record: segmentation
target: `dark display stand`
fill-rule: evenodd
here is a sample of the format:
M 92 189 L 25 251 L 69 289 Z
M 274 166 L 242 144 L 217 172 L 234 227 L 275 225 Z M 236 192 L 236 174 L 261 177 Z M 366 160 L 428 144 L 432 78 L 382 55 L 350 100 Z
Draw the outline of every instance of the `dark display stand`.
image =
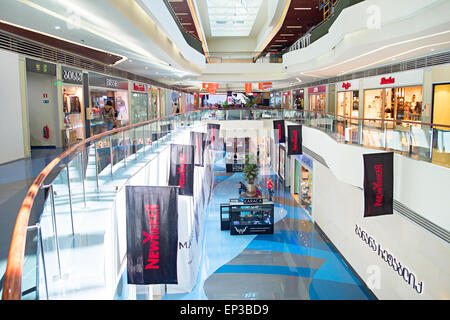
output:
M 220 204 L 221 230 L 230 230 L 230 235 L 264 234 L 273 234 L 274 230 L 274 206 L 273 202 L 267 202 L 251 204 L 245 204 L 242 202 L 233 202 L 231 200 L 229 204 Z

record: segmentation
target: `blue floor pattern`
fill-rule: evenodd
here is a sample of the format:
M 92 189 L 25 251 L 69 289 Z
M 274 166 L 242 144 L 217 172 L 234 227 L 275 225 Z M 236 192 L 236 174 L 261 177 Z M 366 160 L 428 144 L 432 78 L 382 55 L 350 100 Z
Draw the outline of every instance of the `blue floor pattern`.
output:
M 209 205 L 207 220 L 205 224 L 205 239 L 200 270 L 195 287 L 191 292 L 183 294 L 167 294 L 162 298 L 167 300 L 186 299 L 194 300 L 201 299 L 226 299 L 245 300 L 278 299 L 345 300 L 371 300 L 373 297 L 339 255 L 315 227 L 309 215 L 302 209 L 297 207 L 288 189 L 284 187 L 283 181 L 268 167 L 261 171 L 258 183 L 263 187 L 270 176 L 275 183 L 275 222 L 274 235 L 255 235 L 231 236 L 228 231 L 220 231 L 219 220 L 219 203 L 225 203 L 237 193 L 238 181 L 244 181 L 242 172 L 224 176 L 224 161 L 223 154 L 218 152 L 216 156 L 213 196 Z

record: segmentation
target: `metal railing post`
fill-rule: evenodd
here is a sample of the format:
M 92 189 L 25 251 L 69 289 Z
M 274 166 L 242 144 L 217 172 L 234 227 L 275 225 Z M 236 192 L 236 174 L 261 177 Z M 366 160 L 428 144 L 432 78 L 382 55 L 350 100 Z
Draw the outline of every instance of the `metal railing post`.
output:
M 110 174 L 112 178 L 113 176 L 113 166 L 114 162 L 113 151 L 112 139 L 112 135 L 109 135 L 109 140 L 110 156 Z
M 143 125 L 142 127 L 143 131 L 142 129 L 143 133 L 142 131 L 143 143 L 143 150 L 144 156 L 145 158 L 146 152 L 146 142 L 145 129 L 145 125 Z
M 125 168 L 127 166 L 126 159 L 126 151 L 125 136 L 125 131 L 122 131 L 122 142 L 123 150 L 124 158 L 123 162 L 124 160 L 124 164 Z
M 80 152 L 81 160 L 81 170 L 82 178 L 81 176 L 82 181 L 83 195 L 84 206 L 86 209 L 86 193 L 85 182 L 85 178 L 86 174 L 84 164 L 84 151 L 82 151 Z
M 72 200 L 70 184 L 69 163 L 68 165 L 67 163 L 66 168 L 68 183 L 69 201 L 70 212 L 71 218 L 72 234 L 74 237 L 74 230 L 73 217 Z
M 387 122 L 384 122 L 384 148 L 387 149 Z
M 98 154 L 97 147 L 97 143 L 95 140 L 94 144 L 95 154 L 95 166 L 96 180 L 96 184 L 97 192 L 99 192 L 99 185 L 98 168 Z
M 46 297 L 48 301 L 49 296 L 48 289 L 48 284 L 46 268 L 44 249 L 43 245 L 42 234 L 41 228 L 39 223 L 35 224 L 37 225 L 29 226 L 27 227 L 27 231 L 33 229 L 37 229 L 37 241 L 41 255 L 43 267 L 44 279 L 46 293 Z M 37 282 L 36 287 L 36 291 L 38 294 L 38 299 L 39 297 L 39 262 L 37 262 L 36 274 L 38 275 L 36 276 Z M 38 259 L 38 255 L 37 253 L 36 259 Z
M 50 186 L 42 186 L 45 188 L 50 188 L 49 192 L 51 193 L 51 209 L 52 221 L 53 231 L 55 235 L 55 242 L 57 258 L 58 266 L 58 272 L 60 280 L 62 277 L 61 267 L 60 254 L 59 242 L 57 229 L 56 218 L 55 202 L 53 184 L 48 185 Z

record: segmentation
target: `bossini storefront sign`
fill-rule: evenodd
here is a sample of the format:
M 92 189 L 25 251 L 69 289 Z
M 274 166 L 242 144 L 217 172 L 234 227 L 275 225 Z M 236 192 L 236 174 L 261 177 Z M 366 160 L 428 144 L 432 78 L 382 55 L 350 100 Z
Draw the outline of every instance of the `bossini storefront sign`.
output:
M 377 252 L 378 256 L 388 264 L 404 281 L 414 289 L 417 293 L 422 294 L 423 292 L 424 285 L 422 281 L 418 282 L 416 278 L 415 274 L 408 270 L 406 266 L 404 265 L 395 257 L 385 249 L 383 249 L 379 243 L 377 244 L 376 240 L 365 232 L 360 226 L 356 225 L 355 232 L 374 252 Z

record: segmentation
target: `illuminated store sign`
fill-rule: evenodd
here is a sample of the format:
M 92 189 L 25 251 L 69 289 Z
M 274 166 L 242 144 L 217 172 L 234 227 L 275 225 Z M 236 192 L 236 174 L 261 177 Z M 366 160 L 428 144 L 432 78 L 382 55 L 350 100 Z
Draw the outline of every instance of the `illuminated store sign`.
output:
M 386 79 L 384 76 L 382 79 L 381 77 L 381 81 L 380 83 L 381 85 L 390 84 L 394 84 L 395 82 L 395 78 L 390 77 Z
M 144 84 L 137 83 L 133 83 L 133 91 L 142 92 L 146 92 L 146 85 Z
M 377 244 L 376 240 L 365 232 L 360 226 L 356 225 L 355 232 L 373 251 L 377 253 L 379 257 L 387 263 L 404 281 L 414 289 L 417 293 L 422 294 L 424 286 L 423 281 L 417 282 L 415 274 L 408 270 L 406 266 L 404 265 L 395 257 L 385 249 L 383 249 L 379 243 Z
M 243 198 L 243 203 L 246 204 L 252 204 L 259 203 L 263 203 L 263 199 L 261 198 L 245 198 L 244 200 Z
M 77 84 L 82 84 L 83 82 L 83 75 L 82 71 L 75 69 L 64 67 L 62 67 L 62 79 L 64 83 Z
M 347 82 L 342 84 L 342 88 L 346 89 L 347 90 L 351 87 L 351 83 Z

